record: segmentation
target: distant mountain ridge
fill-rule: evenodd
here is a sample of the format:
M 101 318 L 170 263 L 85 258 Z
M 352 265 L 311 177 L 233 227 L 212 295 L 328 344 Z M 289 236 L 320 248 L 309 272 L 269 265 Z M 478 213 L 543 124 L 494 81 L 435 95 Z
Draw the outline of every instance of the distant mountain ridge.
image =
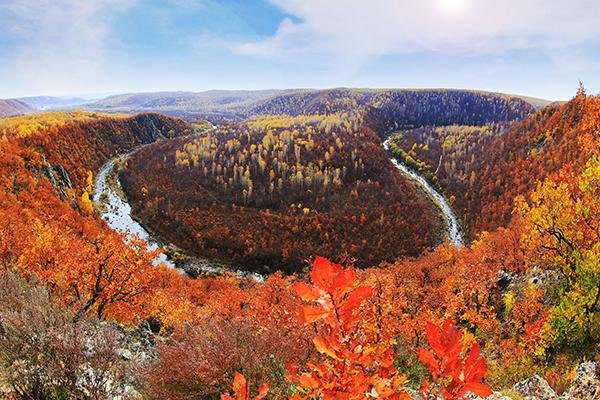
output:
M 30 106 L 41 110 L 56 109 L 81 105 L 87 102 L 85 99 L 77 97 L 67 97 L 45 96 L 34 96 L 30 97 L 23 97 L 16 99 Z
M 202 92 L 191 92 L 185 91 L 165 92 L 131 93 L 110 96 L 88 105 L 85 108 L 96 110 L 125 111 L 144 111 L 155 110 L 176 112 L 187 111 L 219 112 L 226 111 L 238 111 L 255 103 L 285 93 L 292 93 L 299 90 L 290 89 L 288 90 L 258 90 L 254 91 L 236 90 L 213 90 Z
M 29 113 L 35 111 L 35 109 L 29 105 L 17 99 L 0 99 L 0 117 L 24 114 Z
M 346 112 L 365 106 L 379 107 L 382 103 L 382 99 L 392 96 L 402 99 L 431 95 L 442 96 L 475 96 L 492 98 L 499 102 L 508 102 L 525 104 L 534 111 L 552 102 L 546 100 L 514 95 L 473 90 L 449 89 L 376 89 L 334 88 L 332 89 L 296 89 L 274 90 L 213 90 L 202 92 L 190 92 L 186 91 L 164 92 L 132 93 L 115 95 L 84 105 L 85 109 L 96 111 L 121 112 L 145 112 L 152 111 L 191 118 L 214 117 L 237 118 L 241 119 L 256 114 L 279 114 L 283 113 L 296 114 L 320 112 L 327 113 L 341 111 Z

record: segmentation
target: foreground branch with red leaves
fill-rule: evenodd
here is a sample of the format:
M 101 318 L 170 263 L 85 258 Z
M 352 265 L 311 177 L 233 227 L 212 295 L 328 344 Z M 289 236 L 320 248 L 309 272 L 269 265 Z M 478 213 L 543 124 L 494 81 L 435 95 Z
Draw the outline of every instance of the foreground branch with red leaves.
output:
M 359 314 L 364 301 L 372 295 L 372 286 L 358 284 L 353 268 L 344 269 L 324 258 L 318 256 L 313 263 L 312 284 L 299 282 L 294 285 L 297 294 L 308 304 L 299 310 L 299 319 L 306 324 L 313 324 L 316 334 L 313 340 L 316 350 L 323 356 L 319 362 L 310 362 L 300 368 L 294 364 L 287 364 L 288 379 L 296 385 L 296 391 L 290 399 L 295 400 L 315 398 L 326 399 L 410 399 L 410 395 L 406 389 L 407 376 L 398 371 L 394 365 L 393 341 L 382 339 L 371 317 Z M 422 384 L 421 392 L 428 397 L 440 394 L 446 399 L 463 399 L 468 392 L 487 397 L 493 391 L 482 382 L 487 371 L 484 360 L 479 356 L 479 344 L 475 343 L 465 360 L 463 335 L 448 318 L 441 329 L 430 323 L 426 327 L 428 342 L 434 353 L 424 349 L 419 349 L 419 358 L 427 367 L 433 379 L 433 385 L 426 380 Z M 245 378 L 237 372 L 233 384 L 236 400 L 250 399 L 249 388 Z M 257 399 L 264 398 L 269 385 L 259 387 Z M 234 400 L 232 396 L 222 395 L 221 400 Z
M 480 357 L 480 344 L 474 343 L 467 355 L 463 350 L 464 344 L 463 335 L 454 325 L 452 319 L 447 319 L 441 329 L 430 323 L 426 324 L 426 336 L 433 353 L 425 349 L 419 349 L 418 354 L 419 358 L 427 367 L 432 376 L 434 384 L 432 385 L 426 380 L 422 383 L 421 392 L 428 398 L 440 394 L 446 399 L 463 399 L 469 392 L 485 398 L 492 394 L 492 390 L 482 382 L 487 370 L 484 359 Z
M 364 300 L 372 295 L 372 287 L 357 285 L 355 274 L 352 269 L 344 269 L 339 265 L 318 256 L 313 263 L 312 284 L 300 282 L 295 285 L 296 292 L 303 300 L 311 304 L 300 309 L 300 321 L 309 324 L 314 324 L 317 334 L 312 340 L 318 352 L 326 356 L 321 362 L 307 364 L 307 372 L 299 373 L 296 365 L 288 365 L 289 379 L 298 384 L 298 393 L 292 398 L 297 399 L 315 398 L 332 399 L 361 399 L 366 395 L 373 398 L 399 399 L 411 397 L 402 389 L 407 377 L 398 372 L 394 366 L 394 353 L 390 342 L 379 340 L 376 327 L 357 313 Z

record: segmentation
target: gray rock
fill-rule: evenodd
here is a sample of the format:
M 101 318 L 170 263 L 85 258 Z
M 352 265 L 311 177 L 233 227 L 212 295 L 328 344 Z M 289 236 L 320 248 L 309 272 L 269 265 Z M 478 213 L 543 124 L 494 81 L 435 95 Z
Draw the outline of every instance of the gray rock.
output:
M 527 400 L 559 400 L 558 396 L 545 379 L 536 374 L 532 377 L 518 383 L 514 385 L 513 390 L 523 397 Z
M 485 399 L 489 400 L 512 400 L 511 398 L 499 392 L 492 392 L 494 393 Z
M 487 400 L 512 400 L 510 397 L 506 396 L 500 392 L 493 392 L 491 395 L 485 398 Z M 467 394 L 466 398 L 472 400 L 482 400 L 482 398 L 471 393 L 470 393 L 468 394 Z
M 593 400 L 600 399 L 600 371 L 598 368 L 597 363 L 593 362 L 581 363 L 577 369 L 574 384 L 561 396 L 561 399 L 568 400 Z

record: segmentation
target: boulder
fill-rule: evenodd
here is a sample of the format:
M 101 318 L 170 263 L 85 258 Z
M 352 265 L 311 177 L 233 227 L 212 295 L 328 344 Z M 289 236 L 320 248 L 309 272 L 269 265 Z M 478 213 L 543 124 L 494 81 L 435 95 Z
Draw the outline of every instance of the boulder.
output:
M 593 362 L 587 362 L 579 365 L 576 372 L 576 376 L 573 384 L 561 397 L 561 399 L 568 400 L 591 400 L 600 399 L 600 371 L 597 366 L 597 363 Z
M 532 377 L 518 383 L 513 386 L 513 390 L 527 400 L 558 400 L 559 396 L 555 392 L 550 386 L 546 380 L 536 374 Z

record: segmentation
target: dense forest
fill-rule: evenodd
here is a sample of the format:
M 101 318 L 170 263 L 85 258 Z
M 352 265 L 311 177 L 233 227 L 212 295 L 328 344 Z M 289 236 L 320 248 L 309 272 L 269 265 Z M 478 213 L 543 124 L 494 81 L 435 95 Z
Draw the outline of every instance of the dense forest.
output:
M 512 108 L 521 101 L 499 96 L 468 100 L 484 111 L 475 118 L 472 109 L 450 104 L 445 115 L 443 101 L 429 110 L 443 115 L 426 121 L 407 115 L 393 123 L 404 107 L 386 106 L 383 115 L 361 106 L 353 114 L 340 110 L 345 99 L 334 99 L 332 107 L 274 117 L 275 110 L 216 128 L 194 127 L 180 120 L 154 114 L 133 116 L 90 113 L 55 113 L 0 119 L 0 394 L 9 399 L 90 399 L 113 398 L 170 399 L 361 399 L 368 398 L 407 399 L 420 393 L 426 398 L 460 399 L 475 394 L 485 398 L 495 390 L 515 399 L 525 395 L 512 384 L 538 373 L 555 392 L 583 399 L 591 393 L 572 392 L 576 369 L 580 362 L 598 360 L 600 278 L 600 99 L 581 90 L 569 103 L 540 110 Z M 273 215 L 326 224 L 343 224 L 343 210 L 364 207 L 362 201 L 391 206 L 376 194 L 399 187 L 397 197 L 415 209 L 384 216 L 382 224 L 406 224 L 408 235 L 433 234 L 422 218 L 429 204 L 393 171 L 379 139 L 395 130 L 394 153 L 424 171 L 456 206 L 474 239 L 462 249 L 444 243 L 415 257 L 353 265 L 352 257 L 334 257 L 334 263 L 318 254 L 304 255 L 311 267 L 288 276 L 276 271 L 260 280 L 229 274 L 192 279 L 164 266 L 152 266 L 157 252 L 148 252 L 144 243 L 113 231 L 94 213 L 89 200 L 94 174 L 110 158 L 136 149 L 123 172 L 123 182 L 139 215 L 159 207 L 172 214 L 162 224 L 186 222 L 204 205 L 190 203 L 211 198 L 209 212 L 226 203 L 232 219 L 252 212 L 269 221 L 253 232 L 258 239 L 274 225 L 274 238 L 284 230 Z M 385 247 L 395 232 L 377 232 L 366 220 L 350 227 L 370 226 L 369 244 L 382 238 Z M 298 238 L 314 234 L 314 225 L 299 226 Z M 331 254 L 347 252 L 347 243 L 330 245 Z M 343 232 L 346 226 L 323 226 L 324 231 Z M 459 109 L 468 110 L 466 116 L 452 114 Z M 160 193 L 163 184 L 176 191 Z M 228 227 L 222 220 L 212 228 Z
M 413 166 L 442 188 L 444 193 L 450 198 L 461 216 L 464 231 L 471 236 L 507 225 L 511 219 L 515 198 L 519 195 L 527 196 L 537 182 L 567 166 L 579 171 L 596 149 L 588 145 L 582 134 L 582 122 L 587 111 L 584 106 L 585 95 L 580 88 L 580 94 L 572 101 L 562 105 L 550 105 L 523 121 L 512 125 L 494 123 L 483 126 L 472 126 L 454 125 L 442 127 L 430 126 L 401 130 L 394 134 L 392 142 L 395 154 Z
M 333 115 L 257 117 L 240 124 L 222 126 L 184 139 L 165 142 L 145 148 L 130 157 L 122 174 L 122 182 L 137 216 L 154 231 L 193 254 L 232 261 L 246 269 L 299 271 L 312 254 L 321 254 L 336 260 L 353 259 L 357 266 L 366 266 L 408 255 L 415 256 L 439 241 L 443 228 L 435 210 L 413 185 L 394 172 L 375 132 L 361 126 L 360 117 Z
M 245 112 L 256 116 L 238 123 L 230 123 L 196 137 L 149 147 L 131 156 L 121 178 L 137 218 L 162 237 L 193 254 L 243 264 L 245 269 L 298 271 L 312 254 L 320 254 L 335 260 L 353 259 L 356 266 L 367 266 L 405 256 L 415 256 L 440 242 L 442 228 L 439 213 L 415 186 L 395 171 L 381 146 L 381 139 L 392 127 L 439 124 L 443 126 L 454 123 L 503 124 L 522 118 L 533 111 L 533 107 L 520 99 L 488 93 L 449 90 L 393 91 L 335 89 L 318 92 L 309 91 L 285 94 L 259 102 Z

